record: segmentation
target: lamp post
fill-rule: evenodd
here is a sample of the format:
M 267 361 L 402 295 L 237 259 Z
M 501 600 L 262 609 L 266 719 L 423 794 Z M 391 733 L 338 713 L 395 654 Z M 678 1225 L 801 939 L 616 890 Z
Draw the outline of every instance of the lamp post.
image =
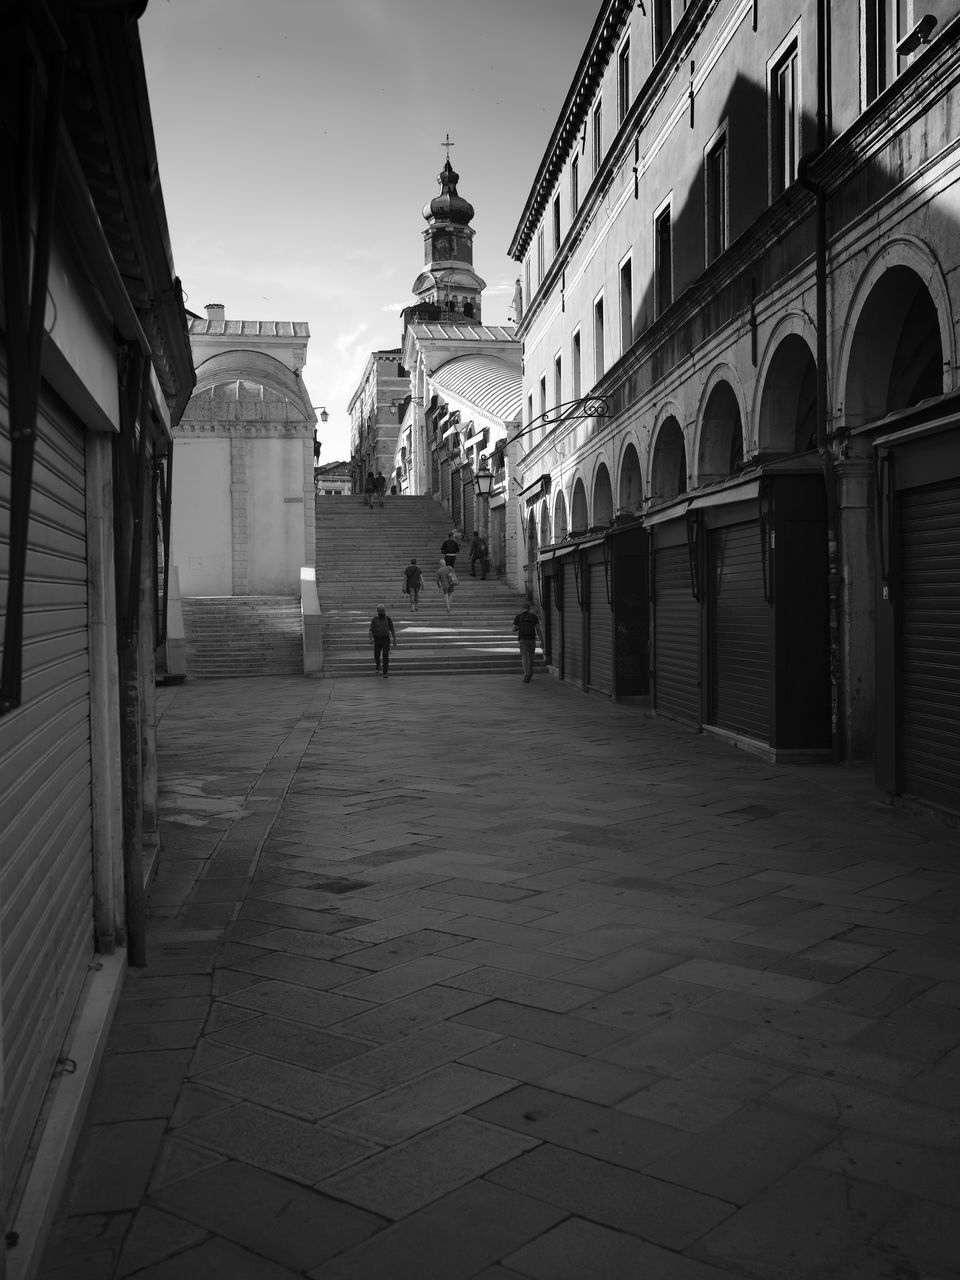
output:
M 312 408 L 318 412 L 319 418 L 322 423 L 326 424 L 330 418 L 325 406 L 319 406 L 313 405 Z
M 493 474 L 488 468 L 486 458 L 480 463 L 480 469 L 474 474 L 474 482 L 476 493 L 479 498 L 489 500 L 491 496 L 495 478 Z

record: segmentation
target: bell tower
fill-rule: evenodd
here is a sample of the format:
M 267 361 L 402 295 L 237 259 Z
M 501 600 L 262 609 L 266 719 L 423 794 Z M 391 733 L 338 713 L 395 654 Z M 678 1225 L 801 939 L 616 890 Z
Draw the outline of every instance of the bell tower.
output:
M 407 321 L 443 321 L 461 324 L 481 324 L 481 295 L 486 283 L 473 270 L 472 242 L 475 233 L 470 224 L 475 212 L 473 206 L 457 192 L 459 176 L 451 165 L 448 149 L 454 145 L 448 136 L 443 144 L 447 149 L 446 161 L 438 178 L 440 193 L 424 206 L 423 215 L 428 225 L 424 232 L 424 269 L 412 285 L 417 301 L 403 312 Z

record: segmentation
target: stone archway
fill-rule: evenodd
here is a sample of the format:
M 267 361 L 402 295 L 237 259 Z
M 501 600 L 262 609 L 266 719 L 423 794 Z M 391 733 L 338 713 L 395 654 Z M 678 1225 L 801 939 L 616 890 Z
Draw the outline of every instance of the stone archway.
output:
M 743 423 L 738 399 L 730 383 L 721 378 L 714 383 L 704 406 L 700 427 L 696 477 L 698 484 L 710 484 L 724 479 L 733 474 L 743 459 Z
M 539 525 L 539 547 L 549 546 L 552 541 L 550 515 L 548 503 L 545 498 L 540 506 Z
M 604 462 L 600 462 L 594 475 L 592 508 L 593 512 L 593 526 L 606 526 L 612 523 L 614 515 L 613 496 L 609 470 Z
M 571 533 L 575 534 L 585 532 L 589 526 L 589 519 L 586 492 L 582 478 L 578 476 L 575 482 L 572 494 L 571 507 Z
M 554 503 L 554 527 L 555 537 L 557 542 L 563 541 L 566 537 L 568 532 L 566 504 L 562 490 L 558 490 Z
M 671 415 L 661 423 L 654 442 L 651 470 L 651 499 L 656 502 L 668 501 L 686 491 L 688 469 L 684 433 L 676 417 Z
M 621 460 L 618 490 L 617 514 L 639 514 L 642 508 L 643 494 L 642 471 L 638 453 L 632 441 L 625 449 Z
M 873 284 L 857 316 L 850 345 L 843 399 L 846 426 L 858 426 L 944 392 L 944 370 L 940 320 L 934 300 L 920 276 L 910 266 L 894 265 Z
M 758 450 L 761 455 L 802 453 L 816 448 L 816 411 L 817 407 L 816 364 L 807 341 L 797 334 L 787 334 L 779 343 L 766 369 L 758 416 Z

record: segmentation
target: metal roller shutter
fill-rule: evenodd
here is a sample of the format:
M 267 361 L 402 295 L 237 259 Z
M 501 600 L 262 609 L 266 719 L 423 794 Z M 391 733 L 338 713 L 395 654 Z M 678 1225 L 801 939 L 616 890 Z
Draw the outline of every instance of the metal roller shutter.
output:
M 562 613 L 557 603 L 557 587 L 559 586 L 562 601 L 562 566 L 553 561 L 551 575 L 544 577 L 545 591 L 548 582 L 550 587 L 547 597 L 547 607 L 549 619 L 549 631 L 545 638 L 549 647 L 549 661 L 559 672 L 562 654 Z
M 440 493 L 441 499 L 444 503 L 449 500 L 451 492 L 451 468 L 449 458 L 445 458 L 441 460 L 440 469 Z
M 688 550 L 685 544 L 658 549 L 655 553 L 654 677 L 654 705 L 658 712 L 687 723 L 700 725 L 699 630 L 699 606 L 692 594 Z
M 764 598 L 759 527 L 758 522 L 714 530 L 710 536 L 710 622 L 711 724 L 768 742 L 771 722 L 770 707 L 770 607 Z
M 462 529 L 462 518 L 463 506 L 462 501 L 463 493 L 461 473 L 458 469 L 451 472 L 451 515 L 454 528 Z
M 472 473 L 465 470 L 462 474 L 465 482 L 463 488 L 463 530 L 469 539 L 475 527 L 475 492 L 472 480 Z
M 5 1170 L 15 1171 L 21 1163 L 94 949 L 86 527 L 85 454 L 83 431 L 48 405 L 41 407 L 36 444 L 26 572 L 22 705 L 3 720 L 5 750 L 0 750 L 0 821 L 4 855 L 0 868 L 0 924 L 3 1021 L 4 1122 L 2 1159 Z M 9 560 L 9 440 L 0 435 L 0 601 L 5 607 Z M 6 414 L 5 383 L 0 411 Z
M 583 658 L 582 625 L 583 615 L 578 603 L 573 561 L 573 556 L 567 556 L 562 560 L 564 606 L 563 613 L 564 679 L 577 683 L 583 683 Z
M 902 730 L 901 755 L 903 790 L 922 798 L 960 811 L 960 480 L 906 491 L 900 494 Z
M 613 685 L 613 615 L 608 601 L 602 547 L 591 551 L 588 572 L 589 606 L 589 686 L 599 692 L 612 693 Z

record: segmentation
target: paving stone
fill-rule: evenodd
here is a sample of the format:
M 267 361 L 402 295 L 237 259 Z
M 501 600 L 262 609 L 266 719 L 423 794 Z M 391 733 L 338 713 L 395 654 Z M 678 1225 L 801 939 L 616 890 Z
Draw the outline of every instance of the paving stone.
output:
M 332 1261 L 310 1272 L 310 1280 L 419 1280 L 467 1280 L 476 1276 L 482 1269 L 550 1229 L 565 1216 L 563 1212 L 532 1198 L 478 1180 L 430 1205 Z
M 270 950 L 322 959 L 332 960 L 359 950 L 362 944 L 361 940 L 341 934 L 336 936 L 291 929 L 272 929 L 264 932 L 256 938 L 257 946 L 247 948 L 238 954 L 235 948 L 223 957 L 226 964 L 237 964 L 243 960 L 257 959 Z
M 177 1184 L 157 1196 L 157 1203 L 167 1210 L 217 1236 L 223 1237 L 257 1254 L 299 1272 L 315 1266 L 370 1237 L 382 1227 L 384 1219 L 251 1166 L 232 1161 Z
M 731 1280 L 731 1273 L 666 1251 L 623 1232 L 572 1217 L 506 1259 L 507 1263 L 516 1266 L 522 1275 L 538 1280 L 582 1280 L 590 1276 L 610 1280 L 691 1280 Z
M 299 1280 L 296 1273 L 222 1239 L 211 1239 L 196 1247 L 182 1252 L 174 1257 L 137 1273 L 137 1280 Z
M 495 1033 L 456 1024 L 436 1024 L 328 1068 L 333 1075 L 341 1074 L 351 1081 L 375 1088 L 385 1089 L 455 1060 L 459 1060 L 495 1040 Z
M 425 929 L 375 945 L 369 944 L 361 947 L 352 953 L 350 963 L 364 970 L 381 971 L 417 958 L 442 952 L 446 948 L 456 945 L 459 940 L 457 936 L 446 932 Z
M 588 987 L 571 984 L 555 979 L 540 978 L 483 966 L 446 979 L 446 985 L 542 1010 L 564 1012 L 576 1009 L 601 993 Z
M 128 1053 L 107 1055 L 97 1078 L 97 1083 L 89 1114 L 93 1124 L 167 1116 L 171 1115 L 192 1056 L 192 1048 L 154 1053 Z
M 573 1063 L 529 1083 L 537 1083 L 551 1091 L 610 1106 L 654 1082 L 656 1077 L 650 1074 L 621 1067 L 592 1058 L 576 1058 Z
M 67 1218 L 49 1242 L 42 1259 L 40 1273 L 44 1280 L 114 1280 L 119 1256 L 134 1214 L 129 1212 L 108 1215 L 94 1214 Z
M 275 979 L 301 986 L 324 991 L 341 985 L 356 977 L 362 977 L 367 970 L 357 967 L 354 963 L 344 960 L 334 961 L 273 952 L 240 967 L 246 969 L 251 979 L 246 985 L 251 986 L 255 977 Z M 351 957 L 358 953 L 348 953 Z
M 488 966 L 540 977 L 554 977 L 573 968 L 577 962 L 573 958 L 552 954 L 546 949 L 533 950 L 507 946 L 478 939 L 473 939 L 448 948 L 443 954 L 452 959 L 469 963 L 475 966 Z
M 545 1144 L 487 1175 L 489 1180 L 599 1224 L 630 1233 L 650 1242 L 677 1250 L 685 1248 L 730 1216 L 734 1205 L 562 1148 Z
M 335 1120 L 337 1128 L 373 1142 L 385 1145 L 400 1142 L 423 1130 L 475 1107 L 512 1087 L 513 1081 L 454 1063 L 447 1064 L 402 1085 L 385 1091 L 366 1101 L 337 1113 Z
M 907 1139 L 898 1142 L 868 1134 L 845 1132 L 830 1145 L 821 1149 L 809 1162 L 812 1166 L 865 1181 L 876 1182 L 898 1189 L 913 1197 L 942 1204 L 960 1210 L 960 1152 L 913 1144 Z
M 124 1242 L 116 1273 L 121 1278 L 175 1255 L 206 1240 L 207 1231 L 177 1217 L 145 1205 L 136 1214 Z
M 502 1035 L 512 1035 L 541 1044 L 582 1054 L 593 1053 L 623 1038 L 624 1032 L 617 1028 L 598 1025 L 570 1015 L 565 1016 L 540 1010 L 533 1010 L 501 1000 L 492 1000 L 466 1012 L 458 1014 L 455 1021 L 497 1032 Z
M 584 1060 L 578 1055 L 514 1037 L 502 1037 L 480 1049 L 461 1057 L 460 1062 L 518 1081 L 537 1083 L 547 1076 L 566 1067 L 579 1066 Z
M 837 1129 L 760 1104 L 739 1108 L 732 1114 L 648 1166 L 646 1173 L 742 1206 L 836 1138 Z
M 835 1125 L 927 1145 L 953 1145 L 960 1142 L 960 1115 L 916 1102 L 896 1098 L 839 1081 L 798 1076 L 774 1089 L 770 1096 L 772 1102 L 787 1109 L 814 1116 Z
M 777 1030 L 756 1028 L 739 1037 L 730 1047 L 737 1053 L 754 1056 L 785 1064 L 800 1072 L 847 1079 L 872 1085 L 895 1086 L 904 1084 L 917 1075 L 919 1068 L 918 1063 L 826 1041 L 786 1034 Z
M 903 1091 L 913 1099 L 952 1111 L 957 1109 L 957 1101 L 960 1096 L 960 1048 L 948 1054 L 930 1069 L 917 1076 Z
M 275 980 L 269 980 L 224 997 L 225 1002 L 318 1027 L 328 1026 L 363 1012 L 371 1007 L 370 1002 Z
M 455 990 L 447 987 L 430 987 L 370 1010 L 346 1021 L 337 1028 L 339 1032 L 377 1042 L 391 1041 L 485 1004 L 485 997 L 469 992 Z
M 353 980 L 347 980 L 337 988 L 338 994 L 347 997 L 354 997 L 365 1002 L 386 1003 L 427 987 L 446 982 L 474 968 L 470 961 L 461 961 L 444 956 L 433 955 L 418 958 L 373 974 L 367 974 Z
M 214 1042 L 314 1069 L 321 1069 L 363 1052 L 369 1048 L 369 1044 L 360 1039 L 329 1032 L 309 1025 L 263 1016 L 226 1029 L 209 1038 Z
M 671 974 L 672 978 L 715 988 L 747 992 L 751 994 L 792 1003 L 799 1003 L 813 998 L 823 993 L 824 987 L 820 983 L 791 978 L 730 964 L 724 964 L 706 960 L 693 959 L 676 967 Z
M 538 1140 L 587 1154 L 626 1169 L 639 1170 L 682 1142 L 683 1135 L 672 1128 L 629 1116 L 602 1106 L 539 1088 L 523 1085 L 471 1112 L 477 1118 L 516 1130 Z
M 938 1006 L 928 1001 L 918 1000 L 902 1006 L 884 1018 L 875 1021 L 852 1038 L 851 1044 L 864 1050 L 886 1053 L 923 1062 L 933 1062 L 948 1052 L 960 1046 L 960 1011 Z
M 373 1156 L 322 1184 L 320 1189 L 392 1220 L 401 1219 L 537 1145 L 537 1141 L 466 1116 L 458 1116 L 378 1155 Z
M 686 966 L 678 966 L 663 975 L 655 976 L 584 1004 L 577 1011 L 578 1017 L 620 1028 L 623 1033 L 648 1030 L 658 1022 L 700 1003 L 713 993 L 713 988 L 675 977 L 678 969 Z
M 114 1023 L 115 1027 L 125 1027 L 140 1022 L 156 1022 L 192 1020 L 206 1018 L 210 1005 L 210 996 L 194 996 L 190 997 L 156 999 L 152 998 L 131 1000 L 121 1004 Z
M 109 1037 L 108 1051 L 115 1054 L 130 1053 L 151 1053 L 165 1050 L 192 1049 L 203 1030 L 204 1018 L 194 1020 L 162 1022 L 158 1023 L 142 1022 L 115 1025 Z
M 184 1127 L 180 1132 L 181 1136 L 193 1143 L 208 1147 L 220 1153 L 311 1186 L 358 1159 L 373 1153 L 375 1146 L 360 1139 L 329 1131 L 282 1114 L 249 1104 L 241 1103 Z
M 196 1079 L 236 1097 L 310 1120 L 314 1120 L 355 1103 L 373 1092 L 373 1087 L 353 1079 L 343 1080 L 287 1063 L 253 1054 L 236 1061 L 199 1074 Z
M 811 1280 L 825 1274 L 868 1241 L 904 1205 L 904 1197 L 898 1192 L 811 1169 L 795 1171 L 761 1194 L 731 1218 L 698 1241 L 692 1252 L 703 1260 L 739 1268 L 749 1275 L 775 1276 L 788 1280 Z
M 70 1183 L 65 1199 L 69 1212 L 75 1215 L 118 1212 L 137 1208 L 142 1198 L 164 1134 L 165 1122 L 159 1118 L 90 1126 L 82 1136 L 71 1172 Z

